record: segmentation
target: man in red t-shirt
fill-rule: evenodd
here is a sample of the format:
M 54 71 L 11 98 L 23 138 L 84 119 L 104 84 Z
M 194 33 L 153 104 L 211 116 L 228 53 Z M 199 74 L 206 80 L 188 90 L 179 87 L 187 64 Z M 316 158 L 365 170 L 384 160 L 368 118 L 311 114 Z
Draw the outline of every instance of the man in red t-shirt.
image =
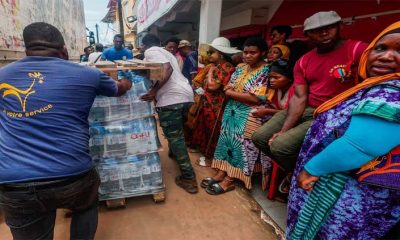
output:
M 313 113 L 316 108 L 324 102 L 352 87 L 356 84 L 356 72 L 359 59 L 367 44 L 358 41 L 348 40 L 344 40 L 340 37 L 341 23 L 341 19 L 337 13 L 333 11 L 327 12 L 319 12 L 306 19 L 304 23 L 304 33 L 316 46 L 316 48 L 307 53 L 297 61 L 294 71 L 294 94 L 289 103 L 289 108 L 276 114 L 266 123 L 253 134 L 252 139 L 255 145 L 272 158 L 288 172 L 292 172 L 295 166 L 298 155 L 304 139 L 305 135 L 313 120 Z

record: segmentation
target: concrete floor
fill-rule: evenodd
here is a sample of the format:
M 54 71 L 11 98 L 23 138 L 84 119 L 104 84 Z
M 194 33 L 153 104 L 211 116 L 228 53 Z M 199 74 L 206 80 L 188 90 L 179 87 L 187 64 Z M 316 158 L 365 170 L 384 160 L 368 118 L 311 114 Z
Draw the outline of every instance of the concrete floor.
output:
M 96 235 L 97 240 L 129 239 L 150 240 L 201 240 L 232 240 L 241 239 L 262 240 L 277 239 L 272 227 L 261 220 L 258 206 L 248 192 L 238 187 L 234 191 L 218 196 L 208 195 L 201 187 L 199 193 L 194 195 L 189 194 L 175 185 L 174 179 L 178 172 L 177 167 L 173 160 L 169 159 L 166 150 L 161 152 L 163 176 L 166 187 L 166 202 L 155 204 L 150 196 L 134 197 L 127 200 L 126 208 L 111 210 L 102 205 L 100 209 L 98 229 Z M 64 218 L 62 212 L 59 212 L 56 222 L 55 233 L 55 239 L 69 239 L 69 225 L 70 219 Z M 198 181 L 204 177 L 213 175 L 213 169 L 198 166 L 194 164 Z M 0 222 L 0 235 L 2 240 L 11 240 L 12 238 L 6 223 Z M 192 161 L 199 158 L 200 154 L 191 154 Z M 161 139 L 163 146 L 167 147 L 165 140 Z

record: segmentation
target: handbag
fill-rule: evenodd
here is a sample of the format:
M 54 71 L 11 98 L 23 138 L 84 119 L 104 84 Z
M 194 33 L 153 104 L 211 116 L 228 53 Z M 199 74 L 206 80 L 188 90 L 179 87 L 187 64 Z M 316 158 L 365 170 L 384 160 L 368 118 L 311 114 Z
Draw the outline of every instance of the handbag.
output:
M 362 166 L 356 174 L 356 177 L 359 182 L 371 185 L 383 187 L 391 189 L 400 190 L 400 145 L 399 145 L 386 155 L 378 157 Z

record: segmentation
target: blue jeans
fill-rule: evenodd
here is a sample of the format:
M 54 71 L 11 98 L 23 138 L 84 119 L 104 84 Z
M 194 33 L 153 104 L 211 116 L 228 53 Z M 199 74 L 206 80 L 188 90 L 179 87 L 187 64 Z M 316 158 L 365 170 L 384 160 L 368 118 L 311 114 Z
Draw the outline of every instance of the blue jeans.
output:
M 72 216 L 70 234 L 70 239 L 93 239 L 97 228 L 98 216 L 98 189 L 100 182 L 98 174 L 94 168 L 86 173 L 76 176 L 57 179 L 32 182 L 4 184 L 0 185 L 0 207 L 3 208 L 7 225 L 9 226 L 14 239 L 53 239 L 53 234 L 57 208 L 63 208 L 72 210 Z

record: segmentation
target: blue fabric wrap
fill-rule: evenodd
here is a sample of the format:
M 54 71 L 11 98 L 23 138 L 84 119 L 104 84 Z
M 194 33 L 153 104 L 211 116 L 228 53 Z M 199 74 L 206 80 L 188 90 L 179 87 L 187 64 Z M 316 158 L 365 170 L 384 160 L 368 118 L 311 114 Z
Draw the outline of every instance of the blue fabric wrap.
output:
M 400 144 L 400 130 L 400 124 L 395 122 L 388 121 L 381 118 L 363 114 L 352 116 L 349 127 L 343 136 L 332 143 L 320 153 L 311 159 L 304 167 L 307 172 L 314 176 L 320 176 L 335 172 L 342 172 L 358 168 L 374 158 L 385 154 Z

